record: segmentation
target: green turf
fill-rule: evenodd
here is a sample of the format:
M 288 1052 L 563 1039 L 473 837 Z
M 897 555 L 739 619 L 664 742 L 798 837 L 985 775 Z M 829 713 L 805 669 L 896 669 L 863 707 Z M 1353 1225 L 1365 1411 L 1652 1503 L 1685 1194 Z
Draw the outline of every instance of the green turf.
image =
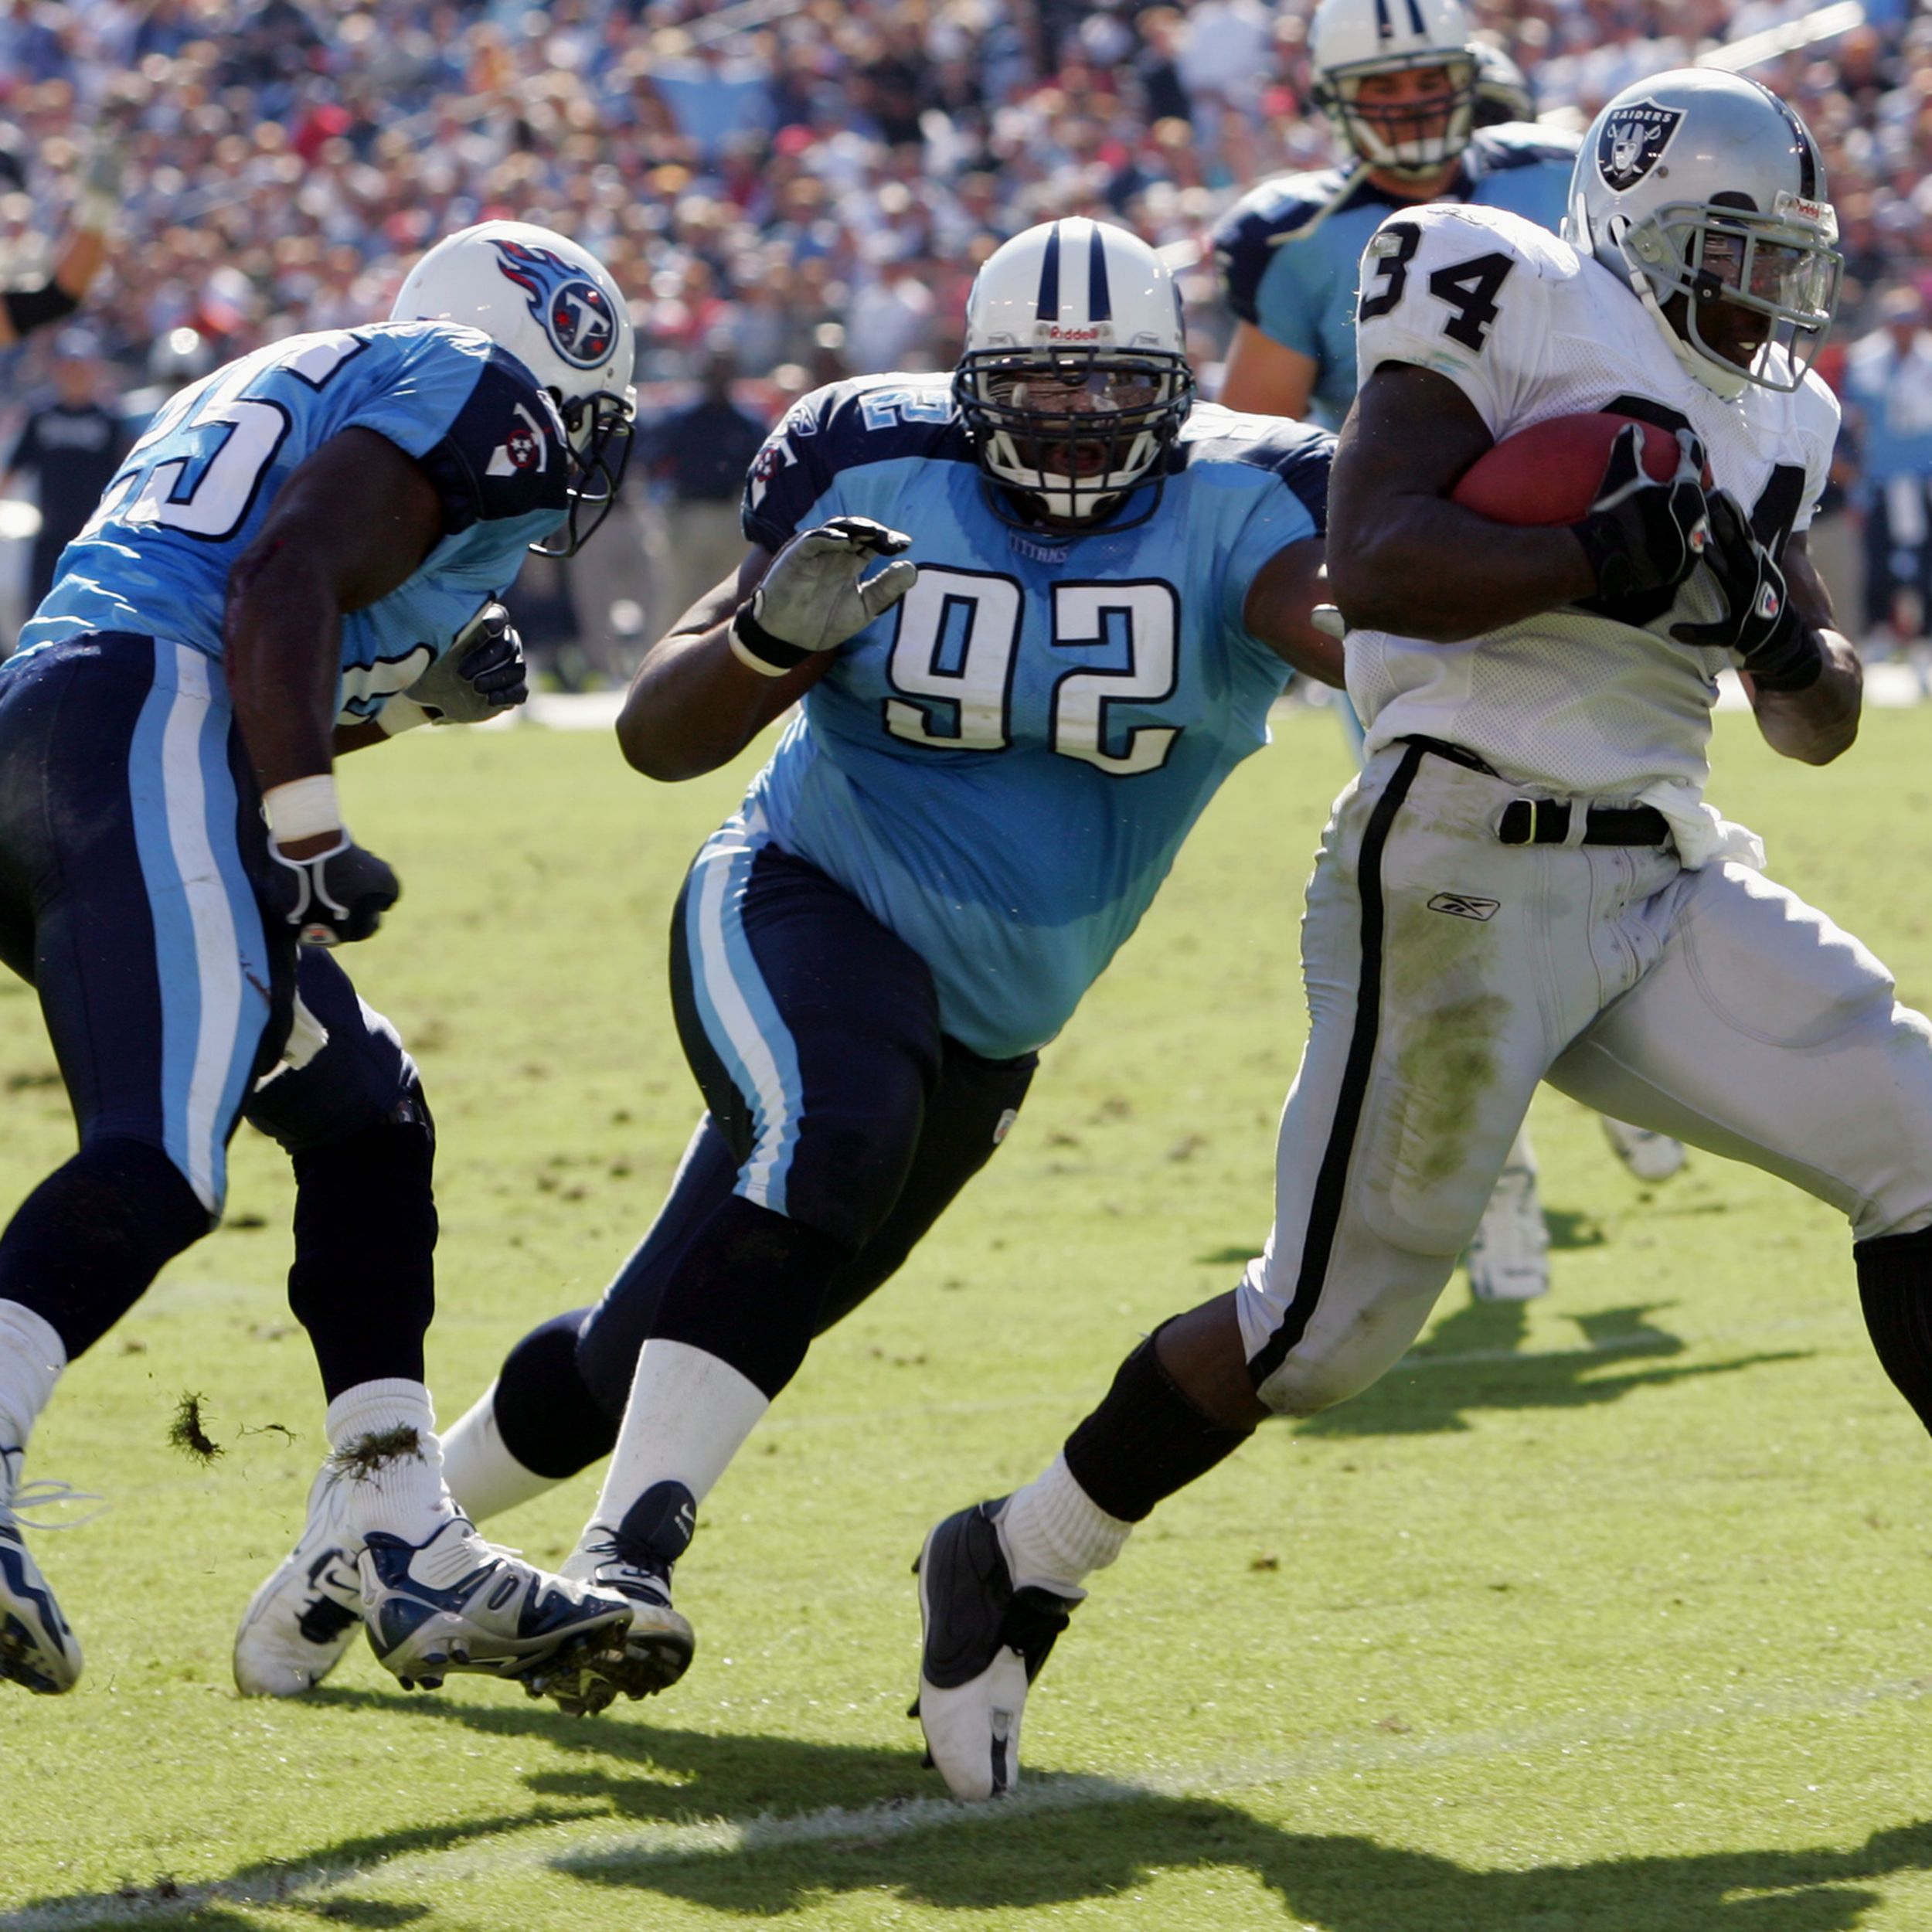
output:
M 294 1529 L 320 1444 L 314 1373 L 281 1298 L 289 1192 L 279 1155 L 252 1135 L 237 1145 L 232 1218 L 66 1380 L 35 1444 L 34 1471 L 106 1492 L 109 1513 L 38 1546 L 88 1649 L 87 1677 L 63 1700 L 0 1693 L 0 1932 L 115 1922 L 226 1928 L 628 1927 L 1319 1928 L 1325 1932 L 1908 1932 L 1932 1925 L 1932 1633 L 1927 1628 L 1932 1449 L 1879 1372 L 1862 1334 L 1842 1226 L 1779 1185 L 1708 1159 L 1647 1196 L 1614 1165 L 1587 1116 L 1547 1095 L 1534 1116 L 1558 1237 L 1555 1294 L 1532 1308 L 1472 1308 L 1458 1282 L 1413 1361 L 1354 1404 L 1298 1430 L 1276 1427 L 1153 1520 L 1081 1611 L 1029 1710 L 1026 1794 L 988 1815 L 940 1802 L 906 1718 L 917 1626 L 906 1563 L 935 1515 L 1032 1473 L 1152 1320 L 1231 1281 L 1268 1224 L 1274 1122 L 1303 1028 L 1294 948 L 1299 886 L 1345 755 L 1327 719 L 1299 716 L 1229 785 L 1148 923 L 1058 1045 L 1002 1155 L 891 1288 L 828 1340 L 712 1498 L 679 1591 L 702 1635 L 693 1674 L 668 1698 L 576 1723 L 481 1680 L 409 1698 L 359 1649 L 328 1689 L 299 1707 L 238 1702 L 226 1666 L 234 1616 Z M 668 1022 L 662 933 L 685 858 L 736 794 L 732 774 L 668 791 L 625 774 L 605 740 L 529 730 L 410 740 L 345 774 L 354 823 L 408 884 L 389 930 L 349 963 L 419 1052 L 441 1130 L 442 1288 L 431 1369 L 446 1416 L 459 1412 L 529 1321 L 590 1298 L 653 1211 L 696 1108 Z M 1823 774 L 1781 764 L 1726 719 L 1714 795 L 1770 838 L 1776 870 L 1869 940 L 1921 1004 L 1932 995 L 1932 796 L 1923 714 L 1876 715 L 1852 757 Z M 29 995 L 0 986 L 1 1192 L 14 1199 L 66 1148 L 65 1108 Z M 542 1558 L 561 1555 L 594 1492 L 587 1478 L 502 1521 L 500 1534 Z M 163 1441 L 178 1397 L 196 1390 L 225 1455 L 199 1469 Z

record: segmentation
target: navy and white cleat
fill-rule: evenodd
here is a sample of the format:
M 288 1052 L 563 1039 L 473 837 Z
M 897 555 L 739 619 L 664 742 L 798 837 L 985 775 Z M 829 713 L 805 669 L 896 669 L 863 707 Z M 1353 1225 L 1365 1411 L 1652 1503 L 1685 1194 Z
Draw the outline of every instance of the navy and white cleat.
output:
M 1684 1143 L 1659 1131 L 1646 1129 L 1604 1115 L 1600 1117 L 1606 1138 L 1623 1165 L 1638 1180 L 1653 1184 L 1672 1178 L 1685 1165 L 1686 1151 Z
M 955 1799 L 981 1801 L 1012 1791 L 1019 1781 L 1021 1719 L 1027 1692 L 1083 1594 L 1029 1583 L 1015 1588 L 999 1539 L 997 1521 L 1008 1499 L 1000 1497 L 944 1519 L 927 1536 L 917 1564 L 923 1636 L 919 1692 L 911 1710 L 920 1720 L 930 1758 Z
M 12 1680 L 36 1693 L 56 1696 L 73 1689 L 83 1667 L 80 1648 L 44 1577 L 27 1549 L 19 1513 L 38 1501 L 59 1501 L 73 1494 L 60 1485 L 33 1485 L 33 1492 L 15 1489 L 14 1475 L 20 1463 L 19 1450 L 0 1450 L 0 1680 Z
M 457 1515 L 420 1546 L 385 1531 L 369 1532 L 359 1560 L 365 1624 L 379 1662 L 406 1688 L 437 1688 L 450 1672 L 463 1672 L 520 1679 L 621 1648 L 633 1611 L 625 1600 L 546 1573 L 482 1538 L 468 1519 Z
M 1502 1170 L 1466 1253 L 1471 1291 L 1476 1300 L 1493 1301 L 1525 1301 L 1543 1296 L 1549 1290 L 1549 1235 L 1541 1205 L 1536 1171 L 1532 1167 L 1514 1164 Z
M 360 1542 L 349 1525 L 345 1478 L 325 1466 L 311 1488 L 304 1528 L 294 1548 L 256 1591 L 238 1628 L 232 1658 L 235 1682 L 243 1696 L 284 1698 L 301 1696 L 319 1685 L 344 1656 L 362 1622 L 362 1589 L 355 1560 Z
M 566 1578 L 622 1599 L 633 1611 L 621 1655 L 604 1653 L 577 1662 L 566 1669 L 548 1668 L 525 1684 L 532 1695 L 549 1696 L 568 1715 L 594 1715 L 607 1707 L 621 1693 L 634 1700 L 669 1689 L 683 1676 L 695 1655 L 696 1634 L 689 1621 L 672 1606 L 672 1563 L 667 1560 L 631 1561 L 620 1554 L 611 1532 L 595 1526 L 566 1562 L 561 1573 Z

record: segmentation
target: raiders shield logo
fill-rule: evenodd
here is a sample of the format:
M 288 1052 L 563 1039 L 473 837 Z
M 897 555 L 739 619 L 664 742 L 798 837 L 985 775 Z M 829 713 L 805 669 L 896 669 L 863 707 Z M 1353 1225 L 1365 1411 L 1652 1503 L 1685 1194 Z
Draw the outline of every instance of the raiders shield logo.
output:
M 1602 179 L 1614 192 L 1624 192 L 1647 175 L 1660 160 L 1684 117 L 1683 111 L 1647 100 L 1628 104 L 1608 119 L 1599 137 L 1595 162 Z

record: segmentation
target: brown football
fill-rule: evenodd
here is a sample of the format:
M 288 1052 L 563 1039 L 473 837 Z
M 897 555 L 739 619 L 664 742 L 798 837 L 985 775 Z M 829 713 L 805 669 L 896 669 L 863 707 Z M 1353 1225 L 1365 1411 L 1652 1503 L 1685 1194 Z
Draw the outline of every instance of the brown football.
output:
M 1640 419 L 1604 410 L 1553 417 L 1503 439 L 1481 456 L 1462 476 L 1451 494 L 1455 503 L 1494 522 L 1516 526 L 1554 526 L 1575 523 L 1587 515 L 1598 492 L 1614 439 L 1622 427 Z M 1661 481 L 1672 475 L 1678 460 L 1678 446 L 1672 432 L 1645 422 L 1642 459 L 1646 474 Z M 1707 464 L 1702 478 L 1707 488 L 1712 481 Z

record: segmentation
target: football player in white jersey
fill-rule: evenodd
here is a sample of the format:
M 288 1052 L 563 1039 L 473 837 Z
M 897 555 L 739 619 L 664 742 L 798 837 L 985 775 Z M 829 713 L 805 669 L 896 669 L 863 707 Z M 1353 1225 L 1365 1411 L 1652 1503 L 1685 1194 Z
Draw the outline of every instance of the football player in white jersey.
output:
M 1316 94 L 1350 159 L 1347 167 L 1264 181 L 1228 213 L 1213 237 L 1224 298 L 1236 318 L 1221 396 L 1230 407 L 1339 424 L 1358 386 L 1354 315 L 1364 246 L 1389 214 L 1444 202 L 1508 209 L 1553 233 L 1563 219 L 1576 151 L 1576 136 L 1525 124 L 1532 111 L 1522 77 L 1504 56 L 1476 42 L 1462 0 L 1321 0 L 1308 29 Z M 1471 1289 L 1478 1299 L 1526 1301 L 1548 1291 L 1548 1235 L 1539 1192 L 1537 1164 L 1526 1128 L 1518 1137 L 1468 1251 Z M 1682 1165 L 1682 1144 L 1606 1117 L 1603 1124 L 1613 1149 L 1640 1179 L 1662 1180 Z M 1342 704 L 1339 718 L 1359 756 L 1362 734 L 1352 709 Z
M 1328 566 L 1349 631 L 1348 682 L 1368 726 L 1368 764 L 1336 805 L 1311 883 L 1303 933 L 1311 1034 L 1281 1127 L 1275 1230 L 1237 1289 L 1171 1320 L 1126 1359 L 1103 1401 L 1033 1483 L 943 1520 L 923 1550 L 920 1710 L 930 1753 L 956 1796 L 982 1798 L 1011 1785 L 1027 1688 L 1093 1571 L 1113 1560 L 1134 1522 L 1233 1451 L 1268 1414 L 1310 1415 L 1365 1388 L 1402 1356 L 1446 1283 L 1538 1083 L 1781 1175 L 1846 1213 L 1867 1325 L 1884 1369 L 1932 1427 L 1932 1024 L 1896 1002 L 1892 978 L 1866 948 L 1761 872 L 1762 847 L 1702 801 L 1716 672 L 1741 667 L 1765 738 L 1781 753 L 1814 764 L 1836 757 L 1856 733 L 1860 672 L 1804 548 L 1836 428 L 1836 403 L 1808 368 L 1833 315 L 1840 261 L 1817 147 L 1788 106 L 1745 79 L 1689 69 L 1655 77 L 1614 98 L 1585 138 L 1562 241 L 1504 212 L 1437 206 L 1393 216 L 1372 243 L 1359 315 L 1362 389 L 1332 476 Z M 1454 481 L 1495 442 L 1546 418 L 1608 408 L 1658 426 L 1623 430 L 1590 514 L 1569 528 L 1492 524 L 1448 500 Z M 1652 433 L 1675 444 L 1675 473 L 1648 481 L 1635 445 Z

